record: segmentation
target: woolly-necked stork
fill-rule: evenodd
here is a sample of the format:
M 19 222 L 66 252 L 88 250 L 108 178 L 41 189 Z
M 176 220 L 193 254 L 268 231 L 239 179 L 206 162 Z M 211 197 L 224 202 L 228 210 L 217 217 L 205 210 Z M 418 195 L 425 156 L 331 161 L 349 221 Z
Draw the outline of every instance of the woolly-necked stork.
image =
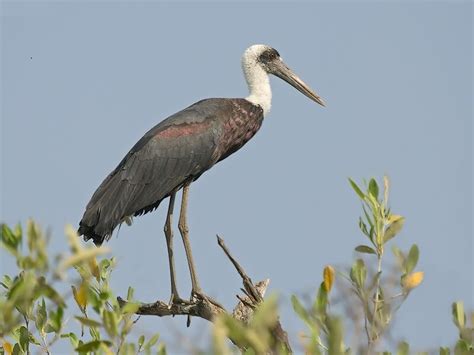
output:
M 132 148 L 96 190 L 87 206 L 78 231 L 86 240 L 93 239 L 94 243 L 99 245 L 110 238 L 114 229 L 129 217 L 141 215 L 156 209 L 163 200 L 169 197 L 169 204 L 164 231 L 166 238 L 168 252 L 171 284 L 171 295 L 170 304 L 184 301 L 179 297 L 176 283 L 172 241 L 173 235 L 171 225 L 176 193 L 183 188 L 179 221 L 178 225 L 186 253 L 192 284 L 192 297 L 197 296 L 205 297 L 202 292 L 196 274 L 188 235 L 187 214 L 187 203 L 190 184 L 197 179 L 207 170 L 239 149 L 254 136 L 261 126 L 264 118 L 270 111 L 272 94 L 268 74 L 272 74 L 284 80 L 312 100 L 324 106 L 324 101 L 287 67 L 276 50 L 266 45 L 254 45 L 246 49 L 242 57 L 242 66 L 250 94 L 245 98 L 212 98 L 202 100 L 163 120 L 145 134 Z

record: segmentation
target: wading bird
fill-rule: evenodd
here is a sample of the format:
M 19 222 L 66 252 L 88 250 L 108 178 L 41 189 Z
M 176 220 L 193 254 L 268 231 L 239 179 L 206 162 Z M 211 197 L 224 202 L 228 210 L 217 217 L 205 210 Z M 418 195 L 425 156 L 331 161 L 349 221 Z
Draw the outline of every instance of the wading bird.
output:
M 133 147 L 96 190 L 86 208 L 78 232 L 86 240 L 93 239 L 95 244 L 99 245 L 110 238 L 114 229 L 131 216 L 137 216 L 155 210 L 163 200 L 169 197 L 169 203 L 166 221 L 164 228 L 168 252 L 171 284 L 171 293 L 170 304 L 184 302 L 179 296 L 176 284 L 173 248 L 172 218 L 176 193 L 182 188 L 182 198 L 178 226 L 182 238 L 190 272 L 192 287 L 191 298 L 197 296 L 208 298 L 202 293 L 196 274 L 189 240 L 187 220 L 187 205 L 190 184 L 197 179 L 207 170 L 239 149 L 256 134 L 269 111 L 272 97 L 268 74 L 272 74 L 284 80 L 312 100 L 324 106 L 324 101 L 287 67 L 276 50 L 266 45 L 254 45 L 246 49 L 242 57 L 242 66 L 250 94 L 245 98 L 213 98 L 202 100 L 167 118 L 148 131 Z

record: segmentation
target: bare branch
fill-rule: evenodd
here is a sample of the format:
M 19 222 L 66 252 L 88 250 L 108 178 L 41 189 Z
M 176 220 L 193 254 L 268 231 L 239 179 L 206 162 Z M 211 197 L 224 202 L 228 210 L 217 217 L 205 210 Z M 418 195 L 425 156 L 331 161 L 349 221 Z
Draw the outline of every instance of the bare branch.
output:
M 252 300 L 256 304 L 260 303 L 264 299 L 259 293 L 253 284 L 251 280 L 237 261 L 233 257 L 230 253 L 224 242 L 224 240 L 217 235 L 218 244 L 223 250 L 226 255 L 232 263 L 238 272 L 242 279 L 245 290 L 247 294 Z
M 159 300 L 153 303 L 141 303 L 136 313 L 139 315 L 152 315 L 161 317 L 181 315 L 198 317 L 213 322 L 218 315 L 229 313 L 219 303 L 208 296 L 197 294 L 192 301 L 184 301 L 180 303 L 169 304 Z M 232 312 L 231 316 L 247 325 L 251 319 L 255 309 L 262 301 L 270 281 L 269 279 L 262 280 L 255 285 L 237 261 L 231 255 L 222 238 L 217 235 L 218 243 L 234 266 L 242 279 L 244 296 L 236 295 L 239 301 Z M 271 331 L 276 344 L 284 344 L 288 353 L 292 353 L 288 340 L 287 333 L 283 330 L 278 320 Z M 128 302 L 119 297 L 117 299 L 121 307 L 125 306 Z M 229 339 L 242 350 L 246 349 L 234 339 Z M 275 354 L 277 350 L 275 347 Z
M 212 321 L 215 316 L 226 312 L 226 310 L 204 298 L 198 297 L 193 302 L 179 303 L 170 305 L 167 303 L 160 300 L 153 303 L 142 303 L 139 308 L 136 314 L 141 315 L 152 315 L 162 317 L 166 316 L 187 315 L 199 317 L 207 320 Z M 122 307 L 128 302 L 119 297 L 118 298 L 119 303 Z

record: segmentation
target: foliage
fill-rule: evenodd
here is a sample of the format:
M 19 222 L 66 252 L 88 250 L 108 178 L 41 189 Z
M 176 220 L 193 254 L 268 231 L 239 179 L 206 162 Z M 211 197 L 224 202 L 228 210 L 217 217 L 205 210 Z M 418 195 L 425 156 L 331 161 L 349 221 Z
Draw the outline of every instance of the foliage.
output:
M 463 302 L 460 301 L 452 303 L 452 307 L 453 321 L 459 331 L 459 340 L 456 342 L 454 350 L 456 354 L 474 354 L 474 313 L 471 314 L 470 325 L 468 324 L 466 314 L 465 314 Z M 443 350 L 446 354 L 448 350 L 445 348 L 440 350 L 440 355 Z
M 52 346 L 60 341 L 69 342 L 71 348 L 78 354 L 94 353 L 99 354 L 135 354 L 139 352 L 165 354 L 166 351 L 157 334 L 147 339 L 142 335 L 135 341 L 130 341 L 129 336 L 134 324 L 133 315 L 138 306 L 132 302 L 121 310 L 110 286 L 109 279 L 115 263 L 114 257 L 110 259 L 104 258 L 98 264 L 96 259 L 109 251 L 105 247 L 87 248 L 83 247 L 75 231 L 69 226 L 65 228 L 70 247 L 70 253 L 66 256 L 48 257 L 47 247 L 50 239 L 35 222 L 29 220 L 24 233 L 20 225 L 10 229 L 6 224 L 1 225 L 1 246 L 15 258 L 19 271 L 15 276 L 4 275 L 0 284 L 3 289 L 0 300 L 0 354 L 26 354 L 39 351 L 49 354 Z M 69 271 L 73 271 L 78 276 L 71 287 L 72 296 L 77 306 L 76 314 L 65 316 L 65 312 L 68 306 L 67 299 L 71 296 L 71 292 L 61 294 L 60 287 L 67 283 Z M 133 297 L 133 290 L 129 289 L 127 298 L 130 302 Z M 24 234 L 26 235 L 26 251 L 24 251 Z M 76 324 L 69 324 L 67 319 Z
M 359 309 L 363 315 L 362 320 L 366 338 L 366 344 L 356 344 L 357 352 L 362 353 L 370 353 L 374 352 L 390 325 L 397 311 L 412 291 L 422 283 L 424 275 L 423 271 L 415 271 L 420 254 L 418 246 L 414 243 L 408 252 L 403 252 L 393 244 L 392 250 L 397 262 L 396 276 L 399 281 L 396 290 L 392 284 L 393 273 L 382 269 L 387 244 L 397 237 L 404 226 L 405 217 L 392 213 L 388 205 L 389 195 L 389 180 L 384 176 L 382 192 L 375 179 L 370 179 L 363 189 L 350 178 L 349 183 L 361 201 L 363 215 L 359 218 L 358 227 L 368 243 L 356 246 L 355 251 L 367 258 L 360 257 L 356 259 L 349 270 L 340 270 L 335 273 L 349 284 L 350 290 L 356 297 L 358 305 L 350 301 L 350 307 Z M 329 312 L 331 285 L 333 281 L 334 269 L 328 265 L 323 272 L 323 279 L 311 307 L 304 307 L 296 296 L 291 297 L 294 310 L 307 326 L 309 334 L 305 336 L 303 342 L 306 352 L 312 354 L 319 354 L 323 353 L 336 354 L 350 353 L 351 349 L 343 343 L 343 324 L 349 317 L 339 317 Z M 454 321 L 460 332 L 460 338 L 454 348 L 454 354 L 473 353 L 473 329 L 466 326 L 464 321 L 465 315 L 460 302 L 455 302 L 453 306 Z M 401 342 L 397 349 L 397 354 L 410 354 L 409 343 Z M 450 354 L 449 348 L 440 348 L 440 354 Z
M 126 307 L 120 307 L 110 285 L 111 274 L 116 263 L 115 258 L 104 258 L 107 248 L 85 247 L 70 226 L 65 228 L 70 250 L 68 254 L 51 257 L 48 251 L 49 236 L 31 219 L 26 225 L 26 232 L 19 224 L 13 228 L 1 224 L 1 247 L 15 258 L 18 269 L 17 275 L 4 275 L 0 285 L 0 354 L 28 354 L 32 352 L 50 353 L 52 347 L 62 343 L 62 347 L 69 346 L 70 352 L 81 354 L 108 354 L 167 353 L 157 334 L 147 337 L 133 334 L 134 314 L 139 304 L 133 302 L 133 289 L 129 288 Z M 393 245 L 403 227 L 405 218 L 391 212 L 388 204 L 389 194 L 389 180 L 384 176 L 382 190 L 373 178 L 362 188 L 350 179 L 350 184 L 362 203 L 362 214 L 357 223 L 366 242 L 355 247 L 358 254 L 351 267 L 338 269 L 328 265 L 323 269 L 321 281 L 313 300 L 307 304 L 295 295 L 290 299 L 294 310 L 307 329 L 300 339 L 306 354 L 340 354 L 377 352 L 387 345 L 383 341 L 400 306 L 423 281 L 423 272 L 416 269 L 420 254 L 419 247 L 415 244 L 406 252 Z M 277 297 L 272 295 L 256 308 L 252 316 L 246 324 L 225 313 L 214 320 L 211 353 L 224 355 L 241 352 L 245 354 L 288 354 L 285 345 L 276 340 L 278 313 Z M 453 321 L 459 332 L 459 340 L 451 347 L 439 347 L 439 354 L 474 354 L 474 313 L 469 320 L 460 301 L 452 305 Z M 332 306 L 339 292 L 351 308 L 359 311 L 362 317 L 352 327 L 347 313 L 337 314 Z M 346 343 L 347 331 L 354 331 L 357 325 L 364 331 L 365 341 L 358 344 Z M 387 267 L 386 253 L 389 242 L 397 265 L 394 271 Z M 408 343 L 400 341 L 395 353 L 401 355 L 413 353 Z M 351 298 L 343 294 L 344 288 L 350 290 Z M 232 346 L 230 340 L 237 346 Z
M 287 354 L 284 344 L 276 341 L 272 334 L 278 319 L 277 299 L 274 294 L 257 307 L 253 316 L 246 325 L 241 321 L 234 318 L 228 314 L 222 314 L 215 320 L 213 328 L 213 354 L 228 354 L 232 353 L 228 345 L 227 338 L 232 339 L 245 354 L 263 354 L 277 352 L 280 354 Z

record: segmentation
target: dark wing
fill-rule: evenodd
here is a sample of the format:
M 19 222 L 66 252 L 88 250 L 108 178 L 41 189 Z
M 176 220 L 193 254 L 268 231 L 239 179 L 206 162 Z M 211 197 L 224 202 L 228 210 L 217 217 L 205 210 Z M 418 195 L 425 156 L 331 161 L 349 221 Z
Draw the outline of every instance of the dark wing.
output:
M 211 99 L 201 101 L 174 115 L 163 121 L 152 129 L 134 146 L 117 167 L 103 182 L 96 191 L 87 206 L 83 218 L 80 223 L 79 234 L 84 235 L 86 240 L 93 238 L 95 243 L 99 244 L 110 237 L 115 227 L 122 222 L 125 217 L 149 212 L 158 206 L 160 202 L 190 179 L 195 179 L 214 164 L 219 159 L 216 155 L 216 148 L 221 132 L 221 122 L 220 117 L 225 114 L 225 107 L 219 99 Z

